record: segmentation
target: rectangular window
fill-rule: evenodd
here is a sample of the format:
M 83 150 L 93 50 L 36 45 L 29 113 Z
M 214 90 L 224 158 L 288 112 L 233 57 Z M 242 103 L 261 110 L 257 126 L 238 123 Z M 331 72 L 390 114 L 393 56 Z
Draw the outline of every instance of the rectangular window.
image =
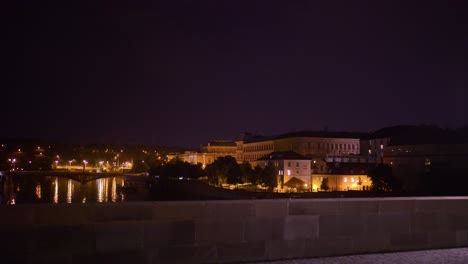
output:
M 287 171 L 287 175 L 290 176 L 291 174 L 291 170 L 288 169 Z

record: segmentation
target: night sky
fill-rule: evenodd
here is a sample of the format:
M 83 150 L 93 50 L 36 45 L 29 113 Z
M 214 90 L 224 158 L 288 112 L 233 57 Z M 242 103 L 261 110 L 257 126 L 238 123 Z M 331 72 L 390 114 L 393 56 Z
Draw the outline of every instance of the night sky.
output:
M 468 12 L 461 1 L 202 1 L 108 1 L 104 3 L 93 1 L 12 1 L 1 13 L 6 20 L 4 58 L 6 78 L 2 90 L 0 109 L 3 118 L 0 137 L 31 137 L 75 143 L 115 143 L 146 144 L 196 147 L 215 139 L 234 139 L 245 131 L 269 135 L 300 130 L 369 131 L 398 124 L 432 124 L 452 128 L 468 125 L 467 82 Z

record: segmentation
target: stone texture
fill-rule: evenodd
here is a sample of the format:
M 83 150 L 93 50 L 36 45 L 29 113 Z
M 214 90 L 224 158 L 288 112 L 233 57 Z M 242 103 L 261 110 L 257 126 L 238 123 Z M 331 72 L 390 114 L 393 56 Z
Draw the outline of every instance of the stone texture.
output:
M 288 213 L 288 200 L 263 200 L 261 201 L 255 201 L 253 205 L 255 209 L 255 217 L 283 217 L 287 215 Z
M 0 207 L 0 227 L 11 226 L 20 226 L 33 225 L 35 222 L 34 214 L 35 216 L 34 208 L 30 206 L 15 206 L 13 207 L 9 206 Z
M 282 239 L 284 230 L 284 218 L 277 217 L 273 218 L 258 217 L 249 219 L 245 222 L 245 235 L 244 237 L 246 242 L 257 242 L 261 241 Z
M 344 199 L 341 203 L 342 211 L 344 215 L 357 215 L 378 214 L 379 212 L 379 202 L 377 201 L 372 201 L 354 200 L 354 199 L 349 201 L 345 200 Z
M 151 220 L 153 216 L 152 213 L 152 208 L 151 204 L 143 204 L 139 203 L 131 204 L 122 203 L 120 204 L 98 204 L 92 207 L 94 214 L 95 222 L 125 221 L 134 221 Z
M 204 217 L 212 219 L 229 218 L 246 218 L 253 217 L 255 213 L 254 211 L 253 202 L 249 201 L 215 201 L 213 202 L 206 202 L 205 207 L 205 211 Z
M 110 222 L 103 224 L 95 224 L 96 240 L 96 249 L 98 252 L 107 251 L 135 250 L 143 249 L 144 244 L 144 224 L 142 220 L 137 222 Z
M 177 220 L 194 219 L 198 219 L 204 217 L 205 209 L 205 203 L 200 201 L 190 201 L 186 202 L 156 202 L 152 207 L 152 216 L 153 220 L 170 220 L 174 219 Z
M 392 249 L 395 250 L 413 250 L 417 249 L 428 248 L 429 243 L 428 242 L 428 237 L 427 233 L 392 233 L 390 236 L 390 244 Z
M 319 236 L 339 236 L 343 235 L 347 236 L 356 235 L 364 232 L 364 223 L 365 217 L 361 215 L 320 215 L 319 218 Z
M 57 255 L 62 254 L 68 255 L 74 253 L 94 253 L 96 245 L 94 226 L 90 224 L 83 225 L 40 225 L 35 228 L 36 238 L 36 250 L 42 252 L 51 252 Z
M 245 241 L 244 236 L 244 221 L 239 219 L 221 219 L 217 220 L 199 220 L 195 222 L 195 229 L 196 245 L 210 245 L 220 243 L 240 243 Z
M 380 231 L 389 232 L 394 232 L 392 233 L 398 232 L 402 233 L 406 232 L 406 233 L 410 232 L 411 222 L 411 216 L 412 215 L 408 214 L 398 213 L 400 214 L 387 214 L 383 215 L 383 214 L 379 215 L 379 227 Z
M 467 247 L 468 245 L 468 230 L 457 230 L 455 234 L 456 234 L 456 246 L 461 247 Z
M 353 251 L 353 246 L 351 238 L 343 236 L 322 236 L 318 239 L 306 240 L 305 257 L 331 256 L 351 254 Z
M 337 215 L 342 213 L 341 203 L 337 200 L 321 199 L 317 199 L 313 200 L 301 200 L 293 200 L 289 202 L 289 215 Z
M 221 244 L 217 245 L 217 262 L 238 262 L 253 261 L 265 259 L 265 243 L 238 243 L 236 244 Z
M 319 226 L 318 225 L 318 216 L 298 215 L 299 216 L 288 216 L 285 218 L 284 231 L 284 240 L 310 239 L 314 239 L 318 237 Z
M 414 212 L 415 210 L 415 201 L 411 199 L 406 199 L 403 198 L 399 199 L 384 199 L 380 201 L 379 202 L 379 213 L 384 215 L 396 213 L 401 214 L 410 214 Z
M 452 231 L 441 230 L 439 231 L 433 231 L 428 233 L 429 247 L 432 248 L 443 248 L 452 247 L 457 244 L 456 243 L 456 233 Z
M 305 240 L 270 240 L 266 242 L 266 258 L 270 260 L 281 259 L 296 258 L 305 257 Z
M 92 207 L 86 206 L 82 206 L 75 204 L 67 206 L 67 204 L 60 204 L 58 205 L 53 205 L 56 207 L 51 207 L 43 205 L 35 208 L 35 224 L 46 225 L 64 225 L 83 224 L 94 223 Z
M 363 253 L 376 252 L 387 251 L 390 247 L 390 235 L 387 233 L 374 233 L 372 236 L 366 235 L 351 236 L 352 241 L 353 253 Z
M 193 245 L 195 242 L 195 222 L 192 220 L 187 220 L 171 221 L 167 220 L 163 221 L 145 222 L 144 229 L 144 234 L 145 248 L 152 248 L 163 245 L 180 245 L 178 246 L 187 245 Z

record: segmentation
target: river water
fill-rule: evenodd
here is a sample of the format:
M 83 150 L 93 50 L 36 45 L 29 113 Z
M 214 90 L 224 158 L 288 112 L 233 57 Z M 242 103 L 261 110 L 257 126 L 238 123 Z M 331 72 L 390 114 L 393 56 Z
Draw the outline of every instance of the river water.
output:
M 62 203 L 115 203 L 129 201 L 138 201 L 143 199 L 136 189 L 129 188 L 124 176 L 103 178 L 90 181 L 83 184 L 79 182 L 65 177 L 49 176 L 39 176 L 30 175 L 24 176 L 16 175 L 12 176 L 8 175 L 3 175 L 0 179 L 0 204 L 14 205 L 19 204 L 44 203 L 51 203 L 55 204 Z

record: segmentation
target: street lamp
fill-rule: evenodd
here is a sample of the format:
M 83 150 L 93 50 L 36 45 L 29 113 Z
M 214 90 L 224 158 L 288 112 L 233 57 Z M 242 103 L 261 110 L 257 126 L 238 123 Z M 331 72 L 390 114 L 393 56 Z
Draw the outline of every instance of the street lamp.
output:
M 74 160 L 70 160 L 68 161 L 69 165 L 69 170 L 71 170 L 71 165 L 73 161 Z
M 85 160 L 83 160 L 83 173 L 87 172 L 86 171 L 86 165 L 89 163 Z

